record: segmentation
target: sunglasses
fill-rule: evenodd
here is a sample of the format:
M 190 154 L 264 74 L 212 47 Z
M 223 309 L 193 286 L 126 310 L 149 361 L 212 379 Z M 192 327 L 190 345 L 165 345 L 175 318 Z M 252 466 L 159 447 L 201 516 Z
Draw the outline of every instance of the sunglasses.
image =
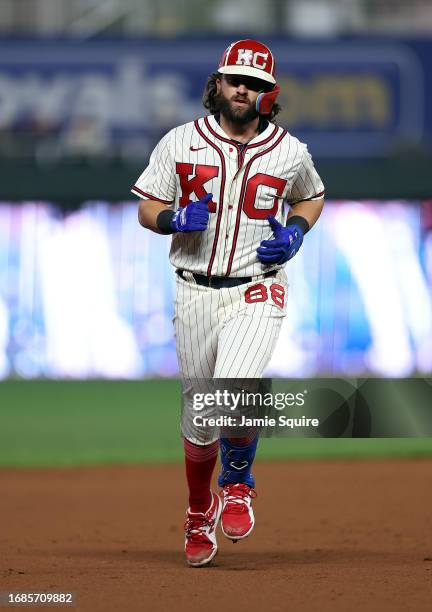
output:
M 242 84 L 248 89 L 252 91 L 259 92 L 268 92 L 273 89 L 273 85 L 263 80 L 257 78 L 241 75 L 228 75 L 223 75 L 226 81 L 229 85 L 233 87 L 237 87 Z

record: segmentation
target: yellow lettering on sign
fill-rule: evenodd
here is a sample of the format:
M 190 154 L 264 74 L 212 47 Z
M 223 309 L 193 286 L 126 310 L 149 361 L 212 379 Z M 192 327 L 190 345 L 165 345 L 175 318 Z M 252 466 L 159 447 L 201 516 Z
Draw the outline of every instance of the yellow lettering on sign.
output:
M 320 75 L 308 80 L 285 76 L 278 80 L 282 90 L 279 100 L 283 108 L 279 116 L 281 123 L 290 127 L 304 124 L 320 130 L 334 128 L 342 129 L 367 128 L 382 129 L 390 124 L 392 117 L 392 100 L 388 85 L 384 78 L 374 75 Z

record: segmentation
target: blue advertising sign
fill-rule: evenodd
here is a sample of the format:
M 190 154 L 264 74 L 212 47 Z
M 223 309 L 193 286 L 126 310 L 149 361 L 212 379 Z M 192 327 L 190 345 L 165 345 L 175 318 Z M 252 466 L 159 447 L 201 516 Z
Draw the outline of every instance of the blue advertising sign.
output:
M 219 58 L 229 41 L 221 38 L 130 40 L 0 40 L 0 131 L 5 132 L 27 132 L 44 140 L 41 150 L 58 151 L 59 155 L 83 152 L 96 155 L 146 156 L 163 133 L 175 125 L 192 120 L 205 113 L 200 100 L 207 76 L 216 69 Z M 431 100 L 432 42 L 360 39 L 320 42 L 305 42 L 275 38 L 266 40 L 274 52 L 277 62 L 277 77 L 282 90 L 279 100 L 283 109 L 277 121 L 303 141 L 307 142 L 314 156 L 325 157 L 370 156 L 386 156 L 405 147 L 430 148 L 432 131 Z

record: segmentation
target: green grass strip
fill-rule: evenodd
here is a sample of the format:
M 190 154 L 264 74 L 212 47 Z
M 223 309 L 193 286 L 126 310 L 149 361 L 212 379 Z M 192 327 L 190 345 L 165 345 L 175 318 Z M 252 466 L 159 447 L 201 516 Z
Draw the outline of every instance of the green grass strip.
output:
M 0 466 L 20 467 L 94 465 L 107 463 L 135 463 L 140 462 L 165 463 L 182 461 L 183 457 L 179 426 L 180 404 L 180 381 L 162 379 L 146 381 L 7 381 L 0 383 Z M 353 439 L 279 438 L 261 440 L 259 454 L 260 459 L 277 460 L 286 459 L 352 458 L 399 456 L 421 456 L 432 455 L 432 439 L 413 438 L 401 439 Z

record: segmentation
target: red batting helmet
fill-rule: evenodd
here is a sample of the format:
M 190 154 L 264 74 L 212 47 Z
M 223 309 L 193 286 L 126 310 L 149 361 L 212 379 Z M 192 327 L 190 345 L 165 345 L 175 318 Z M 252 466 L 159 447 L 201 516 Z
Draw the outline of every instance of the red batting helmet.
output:
M 267 46 L 258 41 L 250 39 L 235 41 L 226 49 L 220 61 L 218 71 L 223 74 L 235 74 L 248 76 L 264 80 L 272 84 L 276 84 L 275 73 L 275 64 L 273 54 Z
M 270 113 L 280 91 L 279 85 L 276 85 L 275 72 L 275 64 L 273 55 L 271 51 L 267 46 L 260 42 L 252 39 L 245 39 L 234 42 L 225 50 L 219 63 L 218 72 L 222 74 L 242 75 L 260 79 L 273 85 L 272 91 L 265 93 L 260 93 L 256 102 L 256 108 L 258 112 L 264 115 Z

